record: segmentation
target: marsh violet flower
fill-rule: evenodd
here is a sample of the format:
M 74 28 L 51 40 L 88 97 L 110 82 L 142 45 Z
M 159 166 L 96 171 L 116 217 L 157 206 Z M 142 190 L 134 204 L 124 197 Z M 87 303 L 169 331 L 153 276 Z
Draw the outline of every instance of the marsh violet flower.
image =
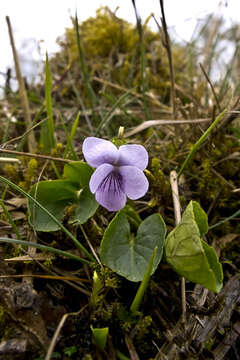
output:
M 147 166 L 148 162 L 148 154 L 145 148 L 141 145 L 129 144 L 131 145 L 123 145 L 118 148 L 111 142 L 106 140 L 94 137 L 89 137 L 84 140 L 82 149 L 85 159 L 89 165 L 96 169 L 91 178 L 89 183 L 90 191 L 95 194 L 96 201 L 110 211 L 117 211 L 123 208 L 126 203 L 127 197 L 133 200 L 135 200 L 145 195 L 148 189 L 149 183 L 143 171 Z

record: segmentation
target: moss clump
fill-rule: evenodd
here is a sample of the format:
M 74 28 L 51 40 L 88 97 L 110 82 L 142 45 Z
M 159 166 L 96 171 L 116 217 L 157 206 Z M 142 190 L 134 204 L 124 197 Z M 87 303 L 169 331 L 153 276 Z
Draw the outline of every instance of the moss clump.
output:
M 149 329 L 152 324 L 152 317 L 148 315 L 143 317 L 142 317 L 138 322 L 134 330 L 134 333 L 137 341 L 140 341 L 149 333 L 150 329 Z
M 105 94 L 106 90 L 106 86 L 110 86 L 111 94 L 119 96 L 123 90 L 124 92 L 131 88 L 134 88 L 133 92 L 142 92 L 143 85 L 146 90 L 151 89 L 151 96 L 147 97 L 150 103 L 169 102 L 170 96 L 169 68 L 167 55 L 158 33 L 151 31 L 147 24 L 142 24 L 143 32 L 142 44 L 140 41 L 138 33 L 135 27 L 124 20 L 120 18 L 107 7 L 102 7 L 96 11 L 96 16 L 88 19 L 79 25 L 80 41 L 82 49 L 84 54 L 83 59 L 85 63 L 85 72 L 88 73 L 92 88 L 96 95 L 96 103 L 100 102 L 99 96 L 97 96 L 102 89 Z M 61 51 L 56 57 L 52 59 L 51 64 L 57 67 L 57 72 L 63 73 L 67 69 L 61 64 L 71 65 L 69 72 L 74 79 L 78 91 L 86 104 L 90 105 L 87 90 L 85 85 L 84 74 L 79 73 L 79 60 L 78 49 L 74 25 L 73 28 L 66 29 L 65 36 L 58 40 L 61 47 Z M 186 70 L 188 65 L 186 59 L 184 47 L 175 43 L 172 48 L 176 71 L 176 81 L 183 86 L 186 86 L 187 82 Z M 71 97 L 77 92 L 71 86 L 63 81 L 61 93 L 65 97 Z M 143 84 L 141 50 L 144 45 L 144 86 Z M 107 79 L 108 85 L 104 80 L 101 84 L 101 79 Z
M 151 195 L 151 199 L 148 203 L 148 206 L 153 207 L 157 206 L 160 207 L 164 206 L 164 205 L 169 199 L 170 193 L 171 195 L 170 188 L 170 184 L 168 180 L 162 170 L 160 159 L 154 157 L 151 162 L 150 169 L 151 167 L 151 172 L 147 172 L 150 183 Z
M 7 164 L 4 169 L 4 171 L 9 179 L 13 181 L 14 182 L 18 182 L 19 180 L 19 164 L 15 164 L 13 165 Z
M 27 167 L 23 173 L 24 180 L 19 182 L 19 184 L 18 184 L 23 190 L 28 191 L 32 185 L 36 180 L 38 173 L 38 164 L 37 160 L 33 158 L 34 159 L 29 160 L 27 164 Z

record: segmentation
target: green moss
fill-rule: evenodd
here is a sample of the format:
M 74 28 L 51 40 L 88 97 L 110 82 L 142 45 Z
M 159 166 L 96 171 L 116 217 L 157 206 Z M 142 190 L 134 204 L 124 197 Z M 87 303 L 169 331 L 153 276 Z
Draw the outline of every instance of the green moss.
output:
M 5 312 L 3 307 L 1 305 L 0 307 L 0 326 L 5 320 Z
M 161 165 L 160 159 L 156 158 L 153 158 L 151 164 L 150 169 L 151 167 L 151 172 L 147 172 L 148 178 L 150 182 L 151 196 L 151 200 L 147 203 L 151 207 L 160 206 L 164 205 L 167 200 L 168 198 L 169 200 L 170 190 L 170 185 L 168 180 L 162 170 Z
M 13 165 L 7 164 L 4 169 L 7 176 L 7 177 L 13 181 L 19 181 L 19 164 L 15 164 Z
M 92 81 L 91 85 L 96 94 L 99 94 L 101 87 L 104 92 L 109 92 L 117 95 L 122 94 L 121 87 L 124 92 L 130 88 L 134 88 L 134 92 L 142 92 L 142 82 L 141 47 L 138 34 L 135 27 L 119 17 L 107 7 L 101 7 L 96 11 L 96 15 L 79 24 L 79 29 L 81 45 L 83 49 L 85 61 L 90 77 L 96 77 L 103 80 L 103 85 L 96 81 Z M 144 82 L 151 91 L 154 96 L 160 97 L 160 101 L 166 103 L 170 101 L 170 92 L 169 69 L 168 59 L 166 51 L 161 42 L 158 32 L 153 32 L 145 23 L 143 26 L 143 40 L 145 51 L 145 67 Z M 51 62 L 58 67 L 60 72 L 65 71 L 65 69 L 59 67 L 60 59 L 67 65 L 71 64 L 70 71 L 75 80 L 79 93 L 89 106 L 86 88 L 84 85 L 83 77 L 79 71 L 79 57 L 74 26 L 73 28 L 66 29 L 65 37 L 59 40 L 61 51 Z M 187 67 L 186 56 L 183 46 L 175 44 L 172 47 L 177 83 L 186 86 L 187 82 L 187 77 L 184 71 Z M 63 86 L 62 95 L 71 96 L 71 90 L 68 83 Z M 155 102 L 154 97 L 148 97 L 149 102 Z M 109 85 L 104 83 L 106 78 Z
M 33 158 L 28 163 L 27 170 L 24 176 L 26 183 L 27 183 L 31 184 L 37 173 L 38 164 L 37 160 Z
M 5 310 L 3 306 L 0 306 L 0 339 L 7 338 L 9 331 L 9 317 Z
M 143 317 L 138 321 L 138 322 L 134 330 L 136 339 L 139 341 L 143 339 L 149 332 L 149 329 L 152 324 L 152 317 L 148 315 Z

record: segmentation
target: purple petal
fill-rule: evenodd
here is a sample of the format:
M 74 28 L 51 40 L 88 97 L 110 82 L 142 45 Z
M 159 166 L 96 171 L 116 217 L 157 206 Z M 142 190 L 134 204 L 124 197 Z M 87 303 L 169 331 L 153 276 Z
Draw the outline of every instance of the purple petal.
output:
M 126 202 L 126 196 L 122 190 L 122 180 L 121 176 L 118 172 L 112 165 L 108 164 L 103 164 L 98 167 L 93 174 L 90 180 L 89 186 L 92 193 L 95 193 L 96 200 L 105 208 L 110 211 L 117 211 L 124 207 Z
M 124 192 L 130 199 L 134 200 L 144 196 L 148 189 L 149 185 L 148 181 L 146 177 L 143 172 L 138 168 L 134 166 L 122 166 L 120 167 L 119 167 L 118 171 L 121 176 L 122 180 L 122 187 Z
M 147 167 L 148 163 L 148 154 L 145 148 L 141 145 L 137 145 L 131 144 L 133 145 L 124 145 L 120 146 L 119 151 L 119 158 L 117 164 L 120 166 L 126 165 L 135 166 L 141 170 L 143 170 Z
M 89 137 L 84 140 L 83 144 L 82 149 L 85 159 L 89 165 L 96 168 L 97 167 L 105 163 L 110 164 L 116 163 L 118 159 L 119 155 L 118 149 L 109 141 L 102 139 L 101 139 L 94 137 Z
M 126 196 L 121 190 L 119 191 L 115 191 L 112 189 L 108 190 L 110 191 L 100 191 L 102 190 L 97 191 L 95 195 L 97 202 L 98 202 L 105 208 L 109 211 L 117 211 L 121 209 L 125 206 L 126 202 Z
M 105 164 L 101 165 L 96 169 L 91 177 L 89 184 L 90 191 L 94 194 L 97 190 L 108 176 L 109 176 L 110 173 L 113 172 L 114 168 L 112 165 L 108 164 Z

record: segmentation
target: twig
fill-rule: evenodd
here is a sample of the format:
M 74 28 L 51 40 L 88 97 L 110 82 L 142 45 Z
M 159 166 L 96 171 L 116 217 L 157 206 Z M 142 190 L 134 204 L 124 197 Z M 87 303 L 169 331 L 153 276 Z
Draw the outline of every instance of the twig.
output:
M 6 20 L 7 22 L 10 40 L 12 49 L 15 66 L 16 74 L 18 82 L 19 88 L 19 93 L 23 110 L 24 112 L 24 116 L 26 124 L 26 128 L 27 130 L 31 128 L 31 118 L 29 104 L 23 78 L 21 72 L 17 51 L 15 45 L 14 40 L 10 19 L 7 15 Z M 35 137 L 33 132 L 30 132 L 28 136 L 28 148 L 30 152 L 33 152 L 36 147 L 36 142 Z
M 174 207 L 175 223 L 177 225 L 180 223 L 181 219 L 181 208 L 179 196 L 178 186 L 177 175 L 176 171 L 171 171 L 170 176 L 170 180 L 172 191 L 172 195 Z M 181 286 L 182 306 L 182 323 L 185 324 L 186 322 L 186 297 L 185 284 L 185 280 L 183 276 L 181 279 Z
M 25 152 L 20 152 L 12 150 L 2 149 L 0 147 L 0 153 L 6 153 L 15 155 L 20 156 L 25 156 L 29 157 L 42 159 L 56 161 L 60 162 L 67 163 L 73 162 L 73 160 L 58 158 L 50 156 L 44 155 L 36 154 Z
M 164 9 L 163 0 L 159 0 L 162 16 L 162 18 L 161 18 L 164 36 L 164 41 L 163 45 L 165 46 L 167 53 L 169 65 L 170 74 L 171 88 L 171 102 L 173 114 L 174 117 L 177 118 L 176 100 L 175 81 L 174 69 L 173 65 L 171 49 L 171 44 L 167 28 L 167 24 L 166 22 Z M 158 24 L 155 18 L 154 18 L 157 24 L 158 26 Z
M 213 85 L 210 78 L 209 77 L 202 64 L 201 63 L 199 64 L 202 71 L 206 79 L 209 84 L 212 91 L 213 95 L 215 99 L 216 105 L 220 113 L 221 111 L 221 107 L 216 93 Z

